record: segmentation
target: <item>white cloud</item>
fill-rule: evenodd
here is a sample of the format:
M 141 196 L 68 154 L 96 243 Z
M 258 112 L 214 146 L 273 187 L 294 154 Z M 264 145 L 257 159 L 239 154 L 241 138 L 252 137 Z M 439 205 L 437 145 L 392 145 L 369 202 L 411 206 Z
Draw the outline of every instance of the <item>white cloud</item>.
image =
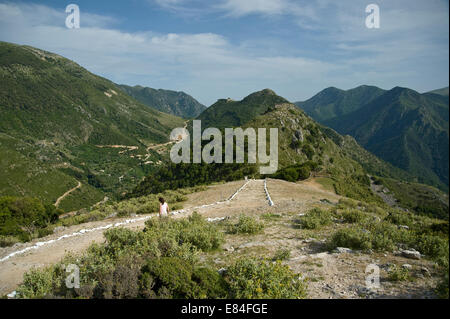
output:
M 240 16 L 252 14 L 289 16 L 300 27 L 299 31 L 316 46 L 314 55 L 306 55 L 294 50 L 284 49 L 281 42 L 266 41 L 264 36 L 246 46 L 246 39 L 234 44 L 227 38 L 215 33 L 184 34 L 147 32 L 128 33 L 113 28 L 116 22 L 114 18 L 81 12 L 81 29 L 71 30 L 64 27 L 66 13 L 45 6 L 7 3 L 0 5 L 0 40 L 30 45 L 60 54 L 77 62 L 92 72 L 106 77 L 115 82 L 133 85 L 137 84 L 159 88 L 184 90 L 208 105 L 223 97 L 241 98 L 254 91 L 269 87 L 289 99 L 295 100 L 308 98 L 327 86 L 349 88 L 362 84 L 372 84 L 387 88 L 400 85 L 416 88 L 424 87 L 424 77 L 430 89 L 441 85 L 443 79 L 448 78 L 448 51 L 448 18 L 437 1 L 428 7 L 423 5 L 410 8 L 394 7 L 380 0 L 381 14 L 381 30 L 369 30 L 364 27 L 364 3 L 360 2 L 356 6 L 344 1 L 319 0 L 309 7 L 302 2 L 283 0 L 247 0 L 243 1 L 225 0 L 220 9 L 235 20 Z M 183 6 L 196 0 L 157 0 L 159 4 L 171 10 L 182 10 Z M 440 32 L 447 35 L 447 43 L 436 43 L 434 35 Z M 310 36 L 305 28 L 314 30 Z M 259 6 L 247 6 L 251 2 Z M 309 43 L 299 45 L 308 48 Z
M 61 26 L 65 20 L 65 15 L 45 6 L 37 5 L 31 8 L 26 5 L 2 4 L 0 8 L 0 38 L 6 41 L 30 45 L 60 54 L 79 63 L 91 71 L 104 76 L 118 83 L 137 84 L 173 89 L 184 90 L 192 94 L 206 104 L 212 104 L 216 99 L 233 94 L 233 98 L 240 98 L 254 91 L 268 87 L 283 88 L 288 81 L 311 83 L 311 78 L 318 75 L 324 76 L 333 66 L 325 62 L 298 57 L 273 56 L 255 55 L 231 44 L 225 37 L 211 33 L 189 34 L 158 34 L 153 32 L 135 33 L 128 33 L 112 29 L 97 27 L 83 27 L 71 30 Z M 40 11 L 39 17 L 32 15 L 35 11 Z M 281 89 L 280 94 L 287 94 L 288 90 Z M 9 32 L 14 29 L 14 33 Z
M 289 8 L 290 4 L 287 0 L 248 0 L 244 1 L 238 0 L 227 0 L 217 7 L 219 7 L 228 12 L 232 15 L 237 16 L 242 16 L 254 13 L 271 14 L 283 14 Z

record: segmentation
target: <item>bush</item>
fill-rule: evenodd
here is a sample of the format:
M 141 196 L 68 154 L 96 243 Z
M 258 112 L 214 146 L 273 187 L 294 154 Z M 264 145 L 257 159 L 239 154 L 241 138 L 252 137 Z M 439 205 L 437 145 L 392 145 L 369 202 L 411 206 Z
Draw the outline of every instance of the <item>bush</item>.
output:
M 16 237 L 22 241 L 28 241 L 35 237 L 40 237 L 50 234 L 45 229 L 50 225 L 56 222 L 61 211 L 56 209 L 53 205 L 43 205 L 40 200 L 36 198 L 24 197 L 7 197 L 0 197 L 0 236 L 9 236 Z
M 306 297 L 306 287 L 305 282 L 292 272 L 288 266 L 284 266 L 280 262 L 270 263 L 263 261 L 258 261 L 251 259 L 240 259 L 227 270 L 225 278 L 228 283 L 230 291 L 230 298 L 259 299 L 297 299 Z
M 347 209 L 341 213 L 342 217 L 346 223 L 357 223 L 361 222 L 365 219 L 367 218 L 367 214 L 364 213 L 356 209 Z
M 146 231 L 153 233 L 163 233 L 170 238 L 172 238 L 178 244 L 189 244 L 201 250 L 206 251 L 214 250 L 219 248 L 223 242 L 223 234 L 216 225 L 209 223 L 196 212 L 187 219 L 177 220 L 169 219 L 162 221 L 155 219 L 150 220 L 146 222 Z
M 219 230 L 217 226 L 207 222 L 206 220 L 201 217 L 198 213 L 194 212 L 187 221 L 181 221 L 182 225 L 184 228 L 177 237 L 180 243 L 189 243 L 203 251 L 209 251 L 214 250 L 219 248 L 223 242 L 223 233 Z
M 51 296 L 55 288 L 54 273 L 52 267 L 42 270 L 38 270 L 34 269 L 24 275 L 23 284 L 18 288 L 17 292 L 21 298 L 43 298 L 47 296 Z
M 276 251 L 274 256 L 273 259 L 275 261 L 281 261 L 289 259 L 291 255 L 291 253 L 289 249 L 280 249 Z
M 347 207 L 352 208 L 357 208 L 359 204 L 359 202 L 355 200 L 348 198 L 341 198 L 338 203 L 340 207 L 345 208 Z
M 244 215 L 240 215 L 238 223 L 234 224 L 229 227 L 229 233 L 234 234 L 256 234 L 260 232 L 264 229 L 264 224 L 260 222 L 258 222 L 255 218 Z
M 282 170 L 279 175 L 282 179 L 291 182 L 295 182 L 298 180 L 299 176 L 299 175 L 298 171 L 294 168 L 285 168 L 287 169 Z
M 302 148 L 302 152 L 306 155 L 309 160 L 311 160 L 313 157 L 315 153 L 314 150 L 311 145 L 307 144 L 305 144 Z
M 433 235 L 423 235 L 416 236 L 415 243 L 411 243 L 413 247 L 414 245 L 416 249 L 423 254 L 435 260 L 442 266 L 448 266 L 449 260 L 449 244 L 448 239 L 445 239 L 439 236 Z
M 449 299 L 449 272 L 448 267 L 443 277 L 436 288 L 436 292 L 440 299 Z
M 287 167 L 280 170 L 275 174 L 270 177 L 274 178 L 281 179 L 291 182 L 295 182 L 299 180 L 304 180 L 309 178 L 312 170 L 316 169 L 318 167 L 317 163 L 310 161 L 302 164 L 298 164 Z
M 331 212 L 327 210 L 323 210 L 318 208 L 315 208 L 311 210 L 304 216 L 299 220 L 295 221 L 296 224 L 305 229 L 317 229 L 323 226 L 330 224 L 332 221 L 332 217 Z
M 398 265 L 393 265 L 390 270 L 389 268 L 388 275 L 388 279 L 391 281 L 397 282 L 398 281 L 403 281 L 410 280 L 411 278 L 409 272 L 410 271 L 406 268 L 396 266 Z
M 127 254 L 119 257 L 117 262 L 112 270 L 99 277 L 99 284 L 97 288 L 97 294 L 101 291 L 102 298 L 111 299 L 125 299 L 136 298 L 139 294 L 140 287 L 139 284 L 139 278 L 141 274 L 141 270 L 142 262 L 140 258 L 134 254 Z
M 282 218 L 282 215 L 281 214 L 271 213 L 266 213 L 260 216 L 262 217 L 262 218 L 266 220 L 278 220 Z
M 11 236 L 1 236 L 0 234 L 0 247 L 7 247 L 12 246 L 18 242 L 19 242 L 19 239 L 17 237 Z
M 334 249 L 338 247 L 344 247 L 353 249 L 366 250 L 371 249 L 372 245 L 370 235 L 357 228 L 348 228 L 346 229 L 342 229 L 336 232 L 329 241 L 328 244 L 330 250 Z
M 151 277 L 152 288 L 157 295 L 166 297 L 177 298 L 225 298 L 227 294 L 227 286 L 225 281 L 218 273 L 218 272 L 206 267 L 196 267 L 187 261 L 180 258 L 172 257 L 165 257 L 151 260 L 144 266 L 141 287 L 148 286 L 148 282 Z

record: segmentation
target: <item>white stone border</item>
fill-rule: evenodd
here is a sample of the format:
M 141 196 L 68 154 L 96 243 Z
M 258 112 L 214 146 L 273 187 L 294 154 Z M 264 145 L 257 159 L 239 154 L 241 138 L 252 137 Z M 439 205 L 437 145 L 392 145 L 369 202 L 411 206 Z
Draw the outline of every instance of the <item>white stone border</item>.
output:
M 267 201 L 268 199 L 269 205 L 270 206 L 274 206 L 274 204 L 269 193 L 267 186 L 267 179 L 265 179 L 264 182 L 264 189 L 266 196 Z
M 13 252 L 6 256 L 0 259 L 0 262 L 6 261 L 8 259 L 16 255 L 22 254 L 28 251 L 35 249 L 64 239 L 78 236 L 82 235 L 86 233 L 113 228 L 136 222 L 143 221 L 153 218 L 155 215 L 132 219 L 128 219 L 123 222 L 112 223 L 107 225 L 89 229 L 82 229 L 79 231 L 74 233 L 61 236 L 56 239 L 49 240 L 44 242 L 38 242 L 32 246 Z M 230 198 L 224 201 L 220 201 L 212 204 L 204 205 L 187 209 L 182 209 L 177 211 L 171 212 L 171 215 L 179 215 L 187 212 L 191 210 L 199 209 L 229 202 L 234 199 L 237 194 L 243 190 L 250 181 L 249 179 L 245 184 L 238 189 Z

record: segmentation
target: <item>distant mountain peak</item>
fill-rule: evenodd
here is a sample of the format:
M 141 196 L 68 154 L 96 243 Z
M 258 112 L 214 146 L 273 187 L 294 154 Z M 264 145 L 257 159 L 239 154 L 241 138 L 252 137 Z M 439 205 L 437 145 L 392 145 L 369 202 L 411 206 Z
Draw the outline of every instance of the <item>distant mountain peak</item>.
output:
M 448 98 L 449 94 L 449 88 L 448 86 L 446 87 L 439 89 L 428 92 L 426 93 L 439 94 L 437 95 L 447 96 Z
M 144 104 L 162 112 L 186 118 L 194 118 L 206 109 L 206 107 L 200 103 L 191 96 L 181 91 L 177 91 L 161 89 L 156 89 L 137 85 L 133 87 L 125 85 L 118 85 L 122 90 Z
M 222 128 L 229 127 L 238 127 L 248 122 L 258 116 L 266 112 L 277 105 L 282 104 L 290 104 L 290 102 L 278 95 L 271 89 L 266 89 L 252 93 L 240 101 L 235 101 L 231 99 L 220 99 L 201 114 L 198 118 L 207 126 Z

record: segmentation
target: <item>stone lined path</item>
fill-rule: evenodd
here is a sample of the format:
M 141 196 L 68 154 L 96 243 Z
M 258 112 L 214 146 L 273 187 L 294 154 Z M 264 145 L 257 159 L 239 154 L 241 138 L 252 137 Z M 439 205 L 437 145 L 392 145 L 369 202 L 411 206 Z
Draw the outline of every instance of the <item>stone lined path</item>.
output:
M 145 226 L 145 221 L 155 216 L 154 214 L 151 215 L 145 215 L 135 218 L 107 220 L 88 223 L 69 227 L 60 233 L 36 240 L 30 243 L 20 244 L 15 247 L 0 250 L 0 295 L 8 293 L 15 289 L 22 280 L 24 273 L 33 268 L 37 268 L 47 266 L 59 262 L 64 255 L 68 252 L 77 253 L 81 252 L 88 248 L 93 242 L 104 242 L 103 232 L 114 227 L 122 227 L 134 229 L 141 229 Z M 220 210 L 223 207 L 242 207 L 242 200 L 251 202 L 255 195 L 264 195 L 263 190 L 260 186 L 261 181 L 248 180 L 244 184 L 242 181 L 237 184 L 237 188 L 231 194 L 228 188 L 224 193 L 228 193 L 227 200 L 219 200 L 212 203 L 199 205 L 189 205 L 184 209 L 172 212 L 173 218 L 185 217 L 194 211 L 203 212 Z M 261 199 L 257 202 L 262 203 Z M 244 193 L 241 198 L 241 193 Z

